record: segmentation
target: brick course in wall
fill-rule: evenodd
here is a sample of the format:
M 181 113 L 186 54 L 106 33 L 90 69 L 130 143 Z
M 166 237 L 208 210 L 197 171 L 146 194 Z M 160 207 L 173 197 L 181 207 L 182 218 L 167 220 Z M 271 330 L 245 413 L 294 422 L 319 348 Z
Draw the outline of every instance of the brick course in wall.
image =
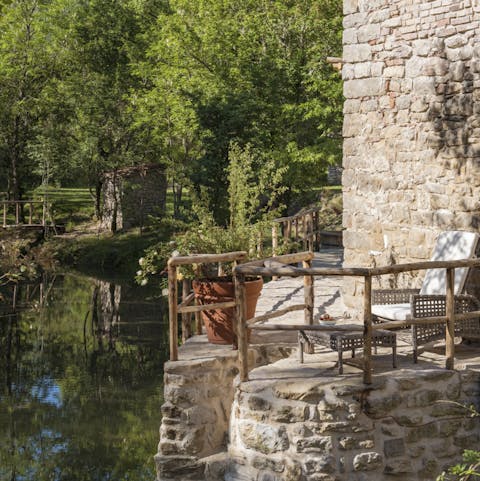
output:
M 343 71 L 345 102 L 343 172 L 345 265 L 367 265 L 428 259 L 438 232 L 450 229 L 478 230 L 480 220 L 480 2 L 441 0 L 430 1 L 418 0 L 344 0 Z M 355 306 L 354 297 L 363 287 L 353 279 L 345 283 L 344 298 L 347 305 Z

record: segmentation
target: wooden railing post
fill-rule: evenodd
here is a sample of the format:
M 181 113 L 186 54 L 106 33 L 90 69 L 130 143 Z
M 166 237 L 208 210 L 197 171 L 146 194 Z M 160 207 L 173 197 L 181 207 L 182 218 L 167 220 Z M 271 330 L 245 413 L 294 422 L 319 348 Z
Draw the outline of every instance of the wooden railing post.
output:
M 16 202 L 15 205 L 15 219 L 16 225 L 19 225 L 20 223 L 20 206 L 19 202 Z
M 454 363 L 455 347 L 454 342 L 455 332 L 455 313 L 454 292 L 455 270 L 454 268 L 446 268 L 446 314 L 447 318 L 446 331 L 446 368 L 451 370 L 454 369 Z
M 311 275 L 304 275 L 304 297 L 305 307 L 304 312 L 305 324 L 309 325 L 313 325 L 314 296 L 314 277 Z M 303 268 L 308 269 L 312 267 L 312 260 L 305 260 L 301 263 L 303 264 Z
M 304 311 L 304 323 L 307 325 L 313 325 L 314 295 L 314 277 L 311 275 L 305 275 L 304 278 L 304 302 L 305 306 Z M 312 261 L 309 259 L 302 261 L 303 268 L 308 269 L 312 267 Z M 308 343 L 305 347 L 307 353 L 312 354 L 314 353 L 314 344 Z
M 192 336 L 191 321 L 191 313 L 182 313 L 182 342 L 184 342 Z M 182 300 L 185 301 L 190 293 L 191 289 L 191 281 L 187 279 L 183 279 L 182 284 Z
M 365 276 L 364 291 L 364 367 L 364 384 L 371 384 L 372 381 L 371 364 L 372 336 L 372 317 L 371 308 L 372 302 L 371 298 L 372 292 L 372 280 L 371 276 Z
M 170 361 L 178 361 L 178 324 L 177 313 L 178 297 L 177 274 L 177 267 L 169 261 L 168 266 L 168 280 L 169 302 L 169 330 L 170 352 Z
M 315 241 L 315 250 L 319 252 L 320 248 L 321 238 L 319 228 L 320 223 L 319 222 L 320 216 L 318 208 L 315 212 L 314 217 L 314 221 Z
M 273 256 L 277 255 L 278 249 L 278 227 L 276 223 L 274 222 L 272 226 L 272 254 Z
M 29 224 L 31 225 L 33 222 L 33 204 L 31 201 L 29 204 Z
M 5 201 L 3 204 L 3 227 L 7 227 L 7 204 Z
M 246 297 L 245 276 L 242 274 L 234 274 L 235 291 L 235 295 L 237 303 L 236 310 L 236 317 L 238 345 L 238 353 L 240 380 L 243 382 L 248 381 L 248 342 L 246 326 Z

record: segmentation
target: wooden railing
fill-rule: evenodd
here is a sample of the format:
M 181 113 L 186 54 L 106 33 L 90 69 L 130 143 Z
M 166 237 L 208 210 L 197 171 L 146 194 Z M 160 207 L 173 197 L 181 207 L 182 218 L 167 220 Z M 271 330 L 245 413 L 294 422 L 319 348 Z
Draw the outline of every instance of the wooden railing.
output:
M 182 314 L 182 342 L 192 336 L 191 327 L 191 314 L 195 313 L 196 319 L 195 326 L 196 334 L 202 334 L 202 322 L 200 316 L 200 312 L 206 310 L 219 309 L 233 307 L 237 305 L 236 300 L 213 304 L 199 305 L 192 305 L 195 301 L 194 293 L 191 290 L 191 282 L 187 279 L 182 279 L 182 302 L 178 305 L 178 267 L 188 265 L 211 264 L 213 263 L 218 264 L 218 272 L 220 276 L 223 271 L 223 263 L 231 262 L 235 265 L 239 262 L 247 259 L 247 252 L 241 251 L 222 254 L 205 254 L 186 256 L 179 256 L 170 258 L 168 262 L 168 287 L 169 309 L 169 331 L 170 353 L 170 360 L 174 361 L 178 360 L 178 314 Z
M 274 254 L 278 253 L 279 243 L 279 236 L 281 237 L 280 242 L 287 245 L 292 241 L 301 244 L 303 249 L 312 252 L 319 249 L 321 240 L 320 236 L 319 213 L 321 209 L 318 207 L 299 212 L 292 216 L 274 219 L 272 229 L 272 249 Z
M 455 352 L 454 338 L 455 334 L 454 327 L 457 320 L 473 319 L 480 317 L 480 310 L 459 314 L 455 314 L 454 286 L 455 268 L 480 266 L 480 259 L 445 261 L 431 261 L 373 268 L 312 268 L 309 264 L 309 252 L 292 255 L 280 256 L 265 260 L 245 263 L 234 268 L 235 295 L 237 307 L 238 360 L 241 381 L 248 381 L 248 346 L 247 329 L 260 330 L 305 330 L 305 325 L 309 325 L 309 330 L 329 331 L 338 330 L 340 326 L 313 326 L 314 276 L 351 276 L 364 278 L 363 311 L 363 380 L 365 384 L 371 384 L 372 380 L 371 358 L 372 350 L 372 334 L 375 329 L 384 329 L 389 326 L 385 323 L 372 325 L 372 277 L 436 268 L 446 270 L 446 316 L 423 318 L 417 322 L 420 324 L 446 322 L 446 369 L 453 369 Z M 289 310 L 304 309 L 306 322 L 302 325 L 287 325 L 257 324 L 262 321 L 285 314 L 288 310 L 275 311 L 246 321 L 245 276 L 257 276 L 268 277 L 277 276 L 304 277 L 305 299 L 304 304 L 293 306 Z M 299 268 L 285 265 L 302 259 L 303 267 Z M 416 320 L 409 323 L 414 324 Z
M 45 227 L 47 224 L 47 220 L 48 204 L 43 200 L 29 200 L 17 201 L 1 200 L 2 208 L 2 225 L 4 228 L 18 226 L 41 226 Z

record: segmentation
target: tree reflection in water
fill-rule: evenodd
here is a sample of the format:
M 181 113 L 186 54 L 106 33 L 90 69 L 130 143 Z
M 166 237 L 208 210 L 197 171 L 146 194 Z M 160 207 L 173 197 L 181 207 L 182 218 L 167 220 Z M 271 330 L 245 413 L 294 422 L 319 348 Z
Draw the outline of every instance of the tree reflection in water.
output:
M 158 440 L 159 416 L 162 392 L 162 366 L 167 356 L 166 319 L 163 301 L 148 301 L 139 297 L 140 290 L 72 275 L 57 277 L 44 276 L 42 284 L 26 284 L 3 289 L 0 307 L 0 481 L 44 481 L 151 480 L 155 478 L 153 458 Z

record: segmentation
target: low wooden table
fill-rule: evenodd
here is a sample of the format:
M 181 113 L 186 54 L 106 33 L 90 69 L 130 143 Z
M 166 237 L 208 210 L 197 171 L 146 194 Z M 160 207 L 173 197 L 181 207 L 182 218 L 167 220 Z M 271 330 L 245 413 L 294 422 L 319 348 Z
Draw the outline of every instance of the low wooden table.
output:
M 352 358 L 355 357 L 355 349 L 359 348 L 363 348 L 363 332 L 358 329 L 358 325 L 342 325 L 342 329 L 353 327 L 351 332 L 343 330 L 335 331 L 309 331 L 308 327 L 304 330 L 300 330 L 298 335 L 300 362 L 304 363 L 304 345 L 308 343 L 324 346 L 338 352 L 338 370 L 339 374 L 343 374 L 343 351 L 352 350 Z M 384 330 L 375 330 L 372 335 L 372 346 L 376 348 L 379 347 L 392 347 L 392 365 L 396 369 L 396 336 L 395 332 Z

